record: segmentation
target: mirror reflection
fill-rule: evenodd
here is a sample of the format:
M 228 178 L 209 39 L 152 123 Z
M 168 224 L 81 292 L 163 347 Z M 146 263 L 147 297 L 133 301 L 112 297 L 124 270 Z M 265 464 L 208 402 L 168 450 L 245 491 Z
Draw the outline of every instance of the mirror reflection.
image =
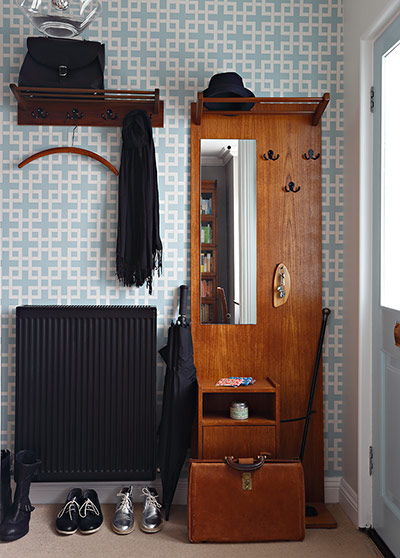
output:
M 202 324 L 256 324 L 257 283 L 256 278 L 257 271 L 256 202 L 257 195 L 256 178 L 256 140 L 201 139 L 200 178 L 201 182 L 200 219 L 200 297 L 200 320 Z

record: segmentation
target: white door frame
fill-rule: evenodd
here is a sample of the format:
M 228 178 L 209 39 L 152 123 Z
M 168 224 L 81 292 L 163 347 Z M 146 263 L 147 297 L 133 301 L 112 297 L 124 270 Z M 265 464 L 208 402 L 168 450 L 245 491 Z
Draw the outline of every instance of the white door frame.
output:
M 372 232 L 373 156 L 373 116 L 370 110 L 370 88 L 373 84 L 373 49 L 375 40 L 399 13 L 400 9 L 400 0 L 393 0 L 386 7 L 374 23 L 361 37 L 360 52 L 360 171 L 359 198 L 360 203 L 359 282 L 359 332 L 358 355 L 359 364 L 358 385 L 358 421 L 359 426 L 358 441 L 358 526 L 363 527 L 372 525 L 372 481 L 369 471 L 368 460 L 369 448 L 372 442 L 372 355 L 371 351 L 372 343 Z

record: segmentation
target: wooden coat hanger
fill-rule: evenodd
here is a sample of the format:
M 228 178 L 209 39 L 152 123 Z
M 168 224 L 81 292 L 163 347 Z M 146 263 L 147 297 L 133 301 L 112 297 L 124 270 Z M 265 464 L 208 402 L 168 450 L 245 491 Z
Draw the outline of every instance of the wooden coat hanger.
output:
M 66 146 L 67 147 L 59 147 L 46 149 L 35 154 L 25 159 L 18 164 L 18 168 L 21 168 L 33 161 L 37 159 L 48 155 L 60 153 L 73 153 L 78 154 L 89 157 L 96 160 L 100 162 L 104 165 L 116 175 L 119 174 L 118 170 L 107 160 L 101 156 L 94 152 L 86 149 Z M 72 143 L 73 145 L 75 130 L 74 128 Z

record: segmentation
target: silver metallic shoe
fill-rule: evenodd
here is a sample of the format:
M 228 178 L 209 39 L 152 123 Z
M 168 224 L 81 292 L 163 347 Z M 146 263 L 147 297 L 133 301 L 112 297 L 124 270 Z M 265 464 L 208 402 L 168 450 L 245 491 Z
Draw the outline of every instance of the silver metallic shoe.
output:
M 112 528 L 115 533 L 123 535 L 131 533 L 134 529 L 134 515 L 133 492 L 133 486 L 125 487 L 116 495 L 121 497 L 121 501 L 117 504 L 114 518 L 112 524 Z
M 158 501 L 158 493 L 154 488 L 150 487 L 145 487 L 142 489 L 142 493 L 145 497 L 145 501 L 142 515 L 141 530 L 147 533 L 153 533 L 157 532 L 161 530 L 163 526 L 163 520 L 161 512 L 161 505 Z

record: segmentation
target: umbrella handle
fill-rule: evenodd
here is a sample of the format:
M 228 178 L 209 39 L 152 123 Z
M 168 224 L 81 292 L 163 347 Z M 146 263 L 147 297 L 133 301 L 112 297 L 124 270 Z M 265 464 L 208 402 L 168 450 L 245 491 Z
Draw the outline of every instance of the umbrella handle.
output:
M 186 315 L 187 301 L 187 297 L 188 287 L 185 285 L 181 285 L 180 288 L 180 295 L 179 310 L 179 314 L 180 316 L 184 316 Z

